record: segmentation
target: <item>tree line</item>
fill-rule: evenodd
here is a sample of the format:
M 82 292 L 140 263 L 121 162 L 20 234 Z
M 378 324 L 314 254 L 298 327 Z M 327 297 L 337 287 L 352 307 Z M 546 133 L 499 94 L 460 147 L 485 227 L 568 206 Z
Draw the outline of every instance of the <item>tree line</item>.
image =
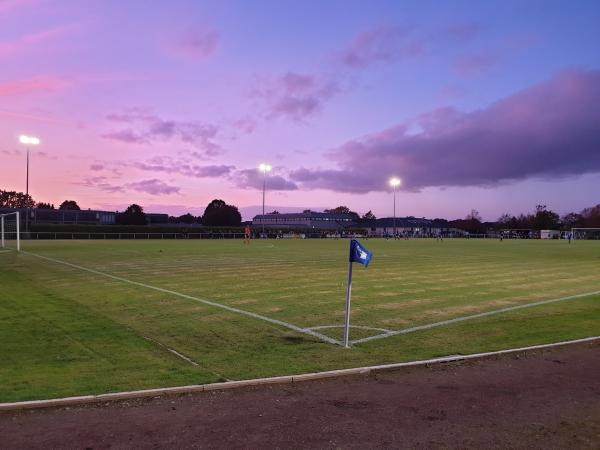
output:
M 500 216 L 496 222 L 483 222 L 481 216 L 478 211 L 473 209 L 464 219 L 449 220 L 441 218 L 437 218 L 433 220 L 435 226 L 443 228 L 455 228 L 462 229 L 471 233 L 483 233 L 489 229 L 532 229 L 536 230 L 549 229 L 569 229 L 575 227 L 587 227 L 600 228 L 600 204 L 584 209 L 578 213 L 572 212 L 561 217 L 555 212 L 548 209 L 546 205 L 537 205 L 533 212 L 516 216 L 505 213 Z M 195 216 L 189 213 L 176 217 L 169 217 L 169 223 L 202 224 L 208 226 L 228 226 L 235 227 L 241 225 L 241 214 L 236 206 L 228 204 L 220 199 L 214 199 L 206 207 L 203 215 Z M 21 192 L 0 190 L 0 208 L 77 210 L 81 209 L 75 200 L 64 200 L 57 209 L 53 204 L 35 201 L 31 196 Z M 147 225 L 147 218 L 142 207 L 136 204 L 132 204 L 123 212 L 116 214 L 116 223 L 122 225 Z M 370 211 L 361 216 L 346 206 L 339 206 L 331 209 L 326 209 L 322 212 L 336 214 L 347 214 L 351 216 L 354 222 L 361 223 L 376 219 L 375 215 Z M 273 211 L 269 214 L 278 214 L 278 211 Z M 305 214 L 312 210 L 304 210 Z

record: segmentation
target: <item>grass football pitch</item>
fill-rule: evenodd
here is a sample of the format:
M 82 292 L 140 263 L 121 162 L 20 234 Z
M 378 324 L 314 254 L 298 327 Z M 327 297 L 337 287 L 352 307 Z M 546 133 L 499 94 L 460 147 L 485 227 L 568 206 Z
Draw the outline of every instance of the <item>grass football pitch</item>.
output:
M 352 349 L 345 349 L 335 343 L 342 339 L 349 245 L 347 240 L 264 240 L 245 245 L 239 240 L 191 241 L 23 241 L 23 253 L 0 251 L 0 402 L 71 396 L 302 373 L 494 350 L 600 335 L 600 242 L 580 241 L 570 245 L 563 241 L 495 240 L 361 240 L 375 254 L 369 269 L 354 265 L 351 328 Z M 550 300 L 558 301 L 481 316 L 476 315 Z M 459 317 L 467 320 L 445 323 Z

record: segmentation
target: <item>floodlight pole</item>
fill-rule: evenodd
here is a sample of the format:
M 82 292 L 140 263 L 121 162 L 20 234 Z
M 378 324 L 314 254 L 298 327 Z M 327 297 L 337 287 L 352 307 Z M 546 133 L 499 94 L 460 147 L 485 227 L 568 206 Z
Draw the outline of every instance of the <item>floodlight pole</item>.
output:
M 28 201 L 28 199 L 29 193 L 28 195 L 29 187 L 29 155 L 30 151 L 29 148 L 29 144 L 26 148 L 26 197 L 26 201 Z M 26 212 L 25 231 L 28 232 L 29 230 L 29 205 L 27 204 Z
M 393 229 L 394 239 L 396 239 L 396 186 L 394 183 L 393 190 Z
M 263 217 L 261 223 L 262 221 L 262 233 L 264 236 L 265 230 L 265 223 L 264 225 L 265 217 L 265 201 L 266 181 L 266 170 L 263 170 L 263 182 L 262 203 L 262 215 Z

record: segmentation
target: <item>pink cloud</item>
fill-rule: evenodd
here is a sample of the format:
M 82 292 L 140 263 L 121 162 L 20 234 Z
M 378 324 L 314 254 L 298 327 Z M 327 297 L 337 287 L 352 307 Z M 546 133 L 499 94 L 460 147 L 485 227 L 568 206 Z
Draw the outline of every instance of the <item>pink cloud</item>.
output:
M 0 3 L 0 14 L 4 14 L 11 13 L 19 9 L 26 7 L 32 6 L 39 3 L 39 0 L 2 0 Z
M 29 94 L 35 92 L 48 92 L 61 89 L 68 85 L 67 81 L 56 78 L 47 77 L 45 78 L 37 78 L 6 83 L 0 84 L 0 97 L 5 96 L 11 96 Z
M 386 180 L 391 175 L 401 176 L 405 189 L 416 190 L 426 187 L 465 186 L 492 186 L 504 182 L 534 178 L 560 178 L 600 172 L 600 79 L 600 71 L 562 73 L 547 81 L 512 95 L 485 108 L 468 113 L 459 112 L 451 108 L 436 110 L 416 118 L 421 132 L 408 134 L 409 125 L 402 124 L 372 135 L 345 143 L 329 155 L 338 167 L 323 169 L 299 169 L 290 173 L 290 179 L 304 188 L 329 189 L 337 191 L 362 193 L 387 189 Z
M 169 46 L 170 49 L 174 54 L 198 61 L 206 59 L 216 51 L 220 40 L 220 35 L 216 31 L 209 29 L 205 30 L 195 30 L 187 32 L 182 39 Z
M 66 24 L 36 32 L 27 34 L 17 39 L 10 41 L 0 42 L 0 57 L 5 56 L 11 56 L 24 53 L 32 50 L 47 42 L 55 39 L 66 34 L 79 26 L 78 24 Z
M 341 59 L 344 65 L 355 69 L 367 67 L 375 63 L 382 62 L 388 63 L 407 58 L 413 58 L 422 54 L 424 50 L 422 43 L 412 38 L 406 30 L 397 26 L 381 25 L 358 35 L 351 43 L 347 49 L 342 52 Z

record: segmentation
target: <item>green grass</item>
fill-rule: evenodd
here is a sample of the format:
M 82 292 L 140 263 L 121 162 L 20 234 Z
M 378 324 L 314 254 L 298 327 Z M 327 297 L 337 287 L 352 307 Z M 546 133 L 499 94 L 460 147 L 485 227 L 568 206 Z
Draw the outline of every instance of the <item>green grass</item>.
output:
M 108 392 L 279 375 L 403 361 L 545 343 L 600 334 L 600 295 L 529 308 L 418 332 L 363 343 L 347 350 L 280 326 L 173 295 L 127 283 L 21 253 L 0 253 L 0 402 Z M 353 291 L 352 325 L 398 330 L 506 307 L 600 290 L 600 242 L 578 242 L 572 245 L 557 241 L 447 240 L 441 244 L 432 240 L 389 241 L 371 240 L 362 242 L 376 255 L 368 270 L 355 265 Z M 269 240 L 245 246 L 239 241 L 23 241 L 24 250 L 131 280 L 193 296 L 304 327 L 343 324 L 347 269 L 348 241 L 312 240 Z M 379 332 L 353 329 L 350 337 L 356 340 Z M 168 351 L 168 346 L 198 363 L 196 367 Z M 339 340 L 341 327 L 320 331 Z

